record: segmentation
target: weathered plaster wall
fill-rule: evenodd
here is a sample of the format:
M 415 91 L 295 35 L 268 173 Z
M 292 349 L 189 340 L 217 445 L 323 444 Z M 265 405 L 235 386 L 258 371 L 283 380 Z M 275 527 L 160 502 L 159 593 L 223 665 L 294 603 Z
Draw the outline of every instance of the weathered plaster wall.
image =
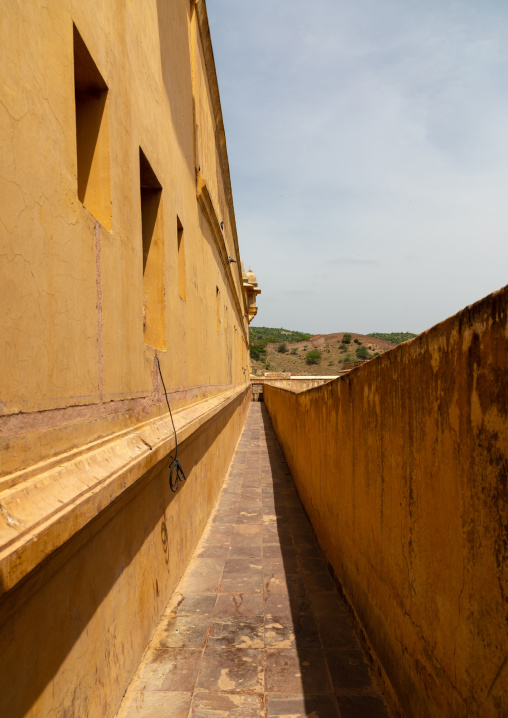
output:
M 411 716 L 508 716 L 508 303 L 508 287 L 467 308 L 423 334 L 327 385 L 298 394 L 265 384 L 264 398 L 302 499 L 326 555 L 340 581 L 405 712 Z
M 133 425 L 158 413 L 157 385 L 154 370 L 154 349 L 143 341 L 143 276 L 139 163 L 140 146 L 162 186 L 162 221 L 164 238 L 165 352 L 158 352 L 172 403 L 181 407 L 203 393 L 248 381 L 248 333 L 239 270 L 240 264 L 220 108 L 209 38 L 197 20 L 207 18 L 204 2 L 139 3 L 51 0 L 45 4 L 8 0 L 2 7 L 0 26 L 1 68 L 0 139 L 2 150 L 2 171 L 0 181 L 0 254 L 2 277 L 0 284 L 2 371 L 0 375 L 0 450 L 2 475 L 16 472 L 63 451 Z M 73 33 L 74 23 L 108 88 L 107 111 L 110 167 L 111 227 L 102 225 L 78 199 Z M 184 228 L 187 299 L 179 297 L 177 222 Z M 196 175 L 199 165 L 212 199 L 212 214 L 206 219 L 197 198 Z M 216 287 L 220 288 L 222 324 L 219 333 L 216 329 Z M 238 263 L 230 265 L 218 249 L 218 239 Z M 198 165 L 198 140 L 205 159 Z M 27 418 L 20 432 L 19 416 Z
M 5 0 L 0 15 L 0 144 L 3 165 L 0 174 L 0 354 L 0 715 L 112 716 L 155 624 L 187 562 L 219 490 L 244 423 L 250 397 L 248 331 L 223 123 L 204 0 L 156 0 L 149 2 L 50 0 Z M 173 440 L 155 357 L 160 361 L 178 433 L 185 440 L 179 456 L 189 479 L 174 498 L 169 492 L 166 469 L 159 472 Z M 183 241 L 186 262 L 179 261 L 179 243 Z M 157 233 L 148 241 L 153 218 Z M 94 142 L 94 122 L 101 128 Z M 147 297 L 156 304 L 147 312 Z

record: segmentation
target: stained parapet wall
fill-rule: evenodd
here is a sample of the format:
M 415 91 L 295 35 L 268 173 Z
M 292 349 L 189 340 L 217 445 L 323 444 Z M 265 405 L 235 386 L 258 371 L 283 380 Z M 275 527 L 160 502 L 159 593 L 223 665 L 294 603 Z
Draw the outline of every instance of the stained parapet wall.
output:
M 508 381 L 508 286 L 407 342 L 331 383 L 300 393 L 265 384 L 264 398 L 302 499 L 324 551 L 362 625 L 366 635 L 403 711 L 409 716 L 508 716 Z

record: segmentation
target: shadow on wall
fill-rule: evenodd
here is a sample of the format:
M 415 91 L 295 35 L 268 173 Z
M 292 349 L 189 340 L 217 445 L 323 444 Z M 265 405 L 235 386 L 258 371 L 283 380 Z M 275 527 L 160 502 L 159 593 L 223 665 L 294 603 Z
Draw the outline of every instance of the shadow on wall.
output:
M 0 674 L 4 677 L 0 699 L 0 715 L 21 717 L 27 715 L 50 684 L 55 681 L 59 688 L 54 692 L 63 699 L 52 707 L 56 715 L 79 715 L 80 708 L 62 687 L 63 681 L 59 675 L 98 611 L 106 597 L 115 590 L 115 583 L 128 568 L 175 498 L 167 486 L 166 471 L 159 466 L 148 474 L 117 503 L 108 509 L 78 534 L 22 585 L 8 595 L 1 608 L 2 616 L 7 619 L 0 628 Z M 84 655 L 79 683 L 80 701 L 86 692 L 92 700 L 94 674 Z M 103 653 L 108 655 L 118 671 L 117 649 L 113 635 L 118 627 L 109 629 L 105 629 L 101 638 Z M 97 666 L 97 672 L 107 672 L 106 666 Z M 76 682 L 77 676 L 73 675 L 68 684 Z M 153 576 L 154 587 L 158 577 Z M 106 685 L 109 680 L 103 675 Z M 9 684 L 4 680 L 9 675 Z
M 409 716 L 508 716 L 508 607 L 507 598 L 508 576 L 508 286 L 335 381 L 300 394 L 266 384 L 263 395 L 278 438 L 288 460 L 300 496 L 318 536 L 319 543 L 336 574 L 401 705 Z
M 156 465 L 115 503 L 111 505 L 6 597 L 0 605 L 0 716 L 19 718 L 31 714 L 37 704 L 37 715 L 74 716 L 114 715 L 154 627 L 184 569 L 206 522 L 211 507 L 204 499 L 212 494 L 209 464 L 215 460 L 208 454 L 243 404 L 241 396 L 224 409 L 206 429 L 179 445 L 179 458 L 188 478 L 175 495 L 169 489 L 167 460 Z
M 274 433 L 267 409 L 262 402 L 260 406 L 262 419 L 261 430 L 266 433 L 268 452 L 273 478 L 273 498 L 269 492 L 269 484 L 263 486 L 263 511 L 277 515 L 273 528 L 265 527 L 265 536 L 272 537 L 274 544 L 264 544 L 265 635 L 266 659 L 266 692 L 280 691 L 281 681 L 285 683 L 286 696 L 279 694 L 269 695 L 269 714 L 338 716 L 337 705 L 341 716 L 368 716 L 372 718 L 388 718 L 389 713 L 372 682 L 370 672 L 345 604 L 334 585 L 299 498 L 288 467 Z

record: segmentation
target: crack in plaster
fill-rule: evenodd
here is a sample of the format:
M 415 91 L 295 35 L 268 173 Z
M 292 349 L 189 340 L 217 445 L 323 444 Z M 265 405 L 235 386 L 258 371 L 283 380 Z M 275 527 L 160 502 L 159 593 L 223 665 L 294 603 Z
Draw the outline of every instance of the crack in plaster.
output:
M 508 656 L 505 656 L 505 657 L 502 663 L 498 669 L 495 675 L 487 693 L 486 699 L 484 700 L 488 700 L 493 690 L 495 685 L 500 677 L 506 665 L 508 660 Z

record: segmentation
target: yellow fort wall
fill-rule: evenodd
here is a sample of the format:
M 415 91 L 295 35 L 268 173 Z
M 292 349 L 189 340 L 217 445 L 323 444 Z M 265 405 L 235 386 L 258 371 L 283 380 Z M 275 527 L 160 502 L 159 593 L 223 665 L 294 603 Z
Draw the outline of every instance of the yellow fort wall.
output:
M 508 287 L 471 306 L 414 339 L 334 381 L 302 393 L 264 384 L 264 398 L 305 508 L 309 514 L 321 546 L 357 616 L 374 651 L 406 714 L 420 717 L 495 716 L 508 715 L 508 483 Z
M 0 350 L 0 715 L 112 716 L 158 618 L 184 569 L 217 496 L 243 426 L 250 399 L 248 327 L 222 117 L 204 0 L 133 2 L 5 0 L 0 15 L 0 139 L 3 155 L 0 176 Z M 179 457 L 188 478 L 175 496 L 168 489 L 168 457 L 174 449 L 174 439 L 155 359 L 159 358 L 180 443 Z

